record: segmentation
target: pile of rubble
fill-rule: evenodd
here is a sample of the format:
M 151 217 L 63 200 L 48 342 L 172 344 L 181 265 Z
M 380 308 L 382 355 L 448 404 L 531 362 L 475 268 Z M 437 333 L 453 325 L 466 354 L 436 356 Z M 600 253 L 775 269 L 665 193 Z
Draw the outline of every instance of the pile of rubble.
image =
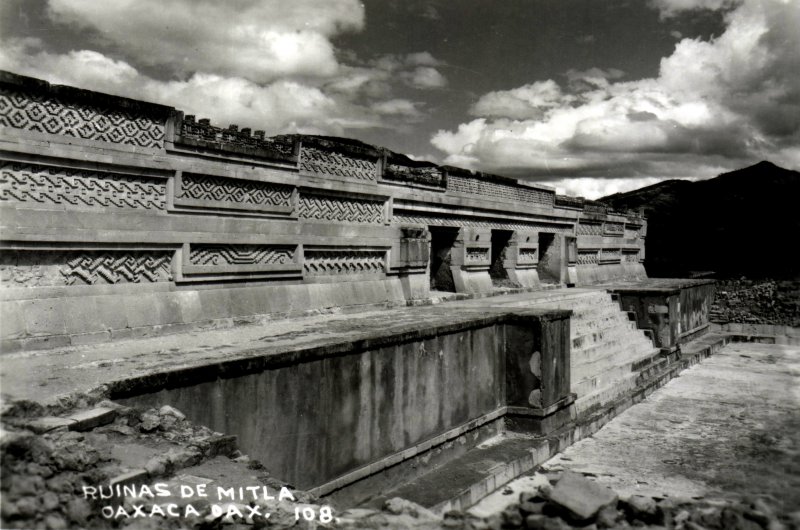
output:
M 178 491 L 175 476 L 182 470 L 221 458 L 234 465 L 230 486 L 241 484 L 241 477 L 256 477 L 258 483 L 269 487 L 276 492 L 286 485 L 275 479 L 257 462 L 251 460 L 237 449 L 236 437 L 217 433 L 188 421 L 181 412 L 169 406 L 144 411 L 84 396 L 80 403 L 92 408 L 72 412 L 62 407 L 45 408 L 33 402 L 4 403 L 0 436 L 0 456 L 2 460 L 0 523 L 1 528 L 44 528 L 54 530 L 72 528 L 110 528 L 132 525 L 137 528 L 191 528 L 235 522 L 236 518 L 211 512 L 209 505 L 197 504 L 197 517 L 167 517 L 149 516 L 155 503 L 164 505 L 174 499 L 158 496 L 148 502 L 138 501 L 148 518 L 116 515 L 120 508 L 130 515 L 137 501 L 124 495 L 102 498 L 94 493 L 101 485 L 108 491 L 135 491 L 143 485 L 165 484 Z M 306 493 L 292 490 L 292 502 L 272 503 L 274 522 L 287 528 L 296 525 L 295 506 L 310 506 L 314 499 Z M 249 513 L 244 506 L 224 506 L 233 513 Z M 120 461 L 119 454 L 126 455 L 126 461 Z M 114 515 L 108 511 L 113 504 Z
M 710 309 L 709 315 L 712 322 L 721 323 L 738 323 L 800 326 L 800 282 L 765 280 L 750 280 L 743 278 L 738 280 L 718 281 L 715 300 Z
M 442 526 L 447 528 L 476 530 L 483 529 L 499 530 L 504 529 L 565 530 L 576 528 L 590 530 L 598 529 L 657 528 L 696 530 L 736 529 L 741 530 L 777 530 L 796 527 L 800 521 L 800 512 L 784 517 L 784 522 L 779 518 L 773 504 L 761 498 L 745 501 L 705 502 L 689 499 L 654 498 L 636 495 L 622 499 L 611 489 L 572 471 L 564 471 L 552 486 L 548 485 L 533 491 L 520 493 L 518 501 L 487 518 L 479 519 L 460 512 L 451 512 L 445 515 Z

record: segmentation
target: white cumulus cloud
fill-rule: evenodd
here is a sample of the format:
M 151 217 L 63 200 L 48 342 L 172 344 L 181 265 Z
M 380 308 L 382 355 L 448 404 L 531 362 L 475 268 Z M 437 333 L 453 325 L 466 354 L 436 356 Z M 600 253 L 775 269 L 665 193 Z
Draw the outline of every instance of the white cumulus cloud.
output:
M 654 3 L 665 17 L 691 9 L 725 9 L 726 32 L 708 41 L 686 38 L 677 43 L 673 53 L 661 61 L 658 77 L 625 82 L 623 72 L 614 69 L 565 72 L 566 82 L 563 86 L 552 79 L 482 95 L 470 111 L 478 118 L 451 131 L 441 130 L 432 137 L 432 144 L 446 154 L 446 162 L 553 183 L 572 177 L 601 177 L 609 180 L 604 185 L 575 180 L 568 190 L 592 197 L 621 189 L 609 179 L 624 177 L 643 179 L 679 177 L 705 177 L 766 158 L 791 168 L 800 166 L 797 147 L 800 143 L 800 65 L 800 7 L 797 0 L 747 0 L 737 3 L 720 0 L 659 0 Z

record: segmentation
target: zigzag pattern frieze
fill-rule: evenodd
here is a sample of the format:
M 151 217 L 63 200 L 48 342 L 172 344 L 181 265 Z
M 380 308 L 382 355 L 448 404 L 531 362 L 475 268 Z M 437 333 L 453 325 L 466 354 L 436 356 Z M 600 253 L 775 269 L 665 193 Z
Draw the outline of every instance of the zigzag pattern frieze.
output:
M 594 264 L 598 264 L 598 257 L 597 252 L 591 251 L 593 252 L 578 252 L 577 259 L 577 264 L 581 265 Z
M 109 173 L 63 168 L 54 168 L 25 163 L 0 162 L 0 201 L 7 201 L 48 205 L 70 205 L 78 207 L 108 207 L 159 210 L 165 210 L 166 181 L 162 179 L 131 176 Z
M 193 265 L 207 266 L 224 265 L 257 265 L 288 264 L 293 262 L 295 257 L 295 249 L 286 247 L 255 245 L 210 245 L 196 246 L 190 247 L 189 262 Z
M 577 226 L 577 235 L 583 235 L 598 236 L 603 235 L 604 231 L 602 223 L 579 223 Z
M 333 250 L 331 251 L 305 251 L 304 256 L 304 272 L 309 275 L 369 274 L 383 273 L 385 269 L 385 252 L 380 251 L 343 250 L 339 251 Z
M 164 148 L 165 125 L 149 117 L 135 114 L 126 110 L 98 107 L 74 103 L 52 96 L 48 97 L 5 89 L 0 92 L 0 126 L 57 135 L 149 148 Z
M 384 219 L 383 209 L 384 203 L 380 201 L 376 201 L 357 199 L 344 199 L 311 195 L 301 195 L 299 201 L 299 209 L 298 214 L 300 218 L 333 221 L 339 221 L 359 223 L 382 223 Z
M 171 264 L 172 256 L 172 251 L 152 251 L 94 252 L 82 252 L 70 259 L 61 267 L 60 271 L 67 285 L 80 285 L 163 282 L 172 280 Z
M 448 191 L 472 194 L 503 200 L 508 200 L 518 202 L 525 202 L 549 206 L 554 206 L 555 194 L 524 187 L 519 187 L 507 184 L 480 180 L 473 178 L 466 178 L 456 175 L 450 175 L 447 180 L 447 187 Z
M 220 201 L 263 206 L 290 206 L 293 189 L 291 186 L 253 181 L 233 179 L 207 175 L 184 174 L 181 179 L 181 187 L 176 193 L 176 197 L 208 201 Z
M 532 231 L 543 231 L 553 233 L 573 234 L 573 228 L 565 226 L 555 226 L 544 223 L 532 222 L 511 221 L 507 222 L 486 220 L 462 216 L 449 216 L 445 217 L 407 214 L 403 213 L 395 213 L 392 217 L 392 224 L 419 224 L 441 226 L 488 228 L 492 229 Z
M 377 162 L 371 160 L 351 157 L 338 153 L 325 151 L 304 146 L 301 151 L 301 157 L 300 166 L 301 170 L 313 173 L 330 175 L 361 180 L 368 180 L 373 181 L 377 179 Z

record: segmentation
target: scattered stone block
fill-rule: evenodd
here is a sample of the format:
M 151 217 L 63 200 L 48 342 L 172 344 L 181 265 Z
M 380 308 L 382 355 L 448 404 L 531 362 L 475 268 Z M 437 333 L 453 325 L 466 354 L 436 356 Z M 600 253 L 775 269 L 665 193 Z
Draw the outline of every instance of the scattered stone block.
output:
M 36 433 L 41 434 L 52 431 L 61 427 L 68 428 L 76 421 L 70 418 L 48 417 L 42 417 L 33 420 L 27 423 L 26 427 Z
M 634 495 L 624 502 L 625 509 L 630 519 L 639 520 L 649 523 L 655 523 L 658 513 L 658 507 L 655 501 L 649 497 L 638 495 Z
M 179 420 L 185 419 L 185 415 L 181 412 L 173 407 L 168 405 L 163 405 L 159 410 L 159 415 L 163 416 L 168 415 L 173 416 Z
M 607 487 L 587 479 L 581 475 L 570 471 L 564 471 L 549 496 L 549 500 L 554 504 L 562 508 L 568 517 L 580 522 L 592 520 L 603 507 L 617 504 L 618 496 L 614 491 Z
M 88 431 L 100 426 L 106 425 L 113 422 L 117 414 L 116 410 L 112 408 L 100 407 L 73 414 L 67 418 L 75 421 L 68 428 L 74 431 Z

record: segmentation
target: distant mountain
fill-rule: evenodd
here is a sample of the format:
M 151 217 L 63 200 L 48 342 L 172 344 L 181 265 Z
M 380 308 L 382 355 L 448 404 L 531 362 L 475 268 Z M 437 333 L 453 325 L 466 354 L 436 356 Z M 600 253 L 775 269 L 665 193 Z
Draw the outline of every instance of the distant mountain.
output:
M 629 192 L 610 195 L 598 200 L 618 210 L 643 208 L 648 221 L 646 245 L 646 267 L 649 275 L 655 277 L 684 276 L 694 271 L 715 271 L 722 277 L 747 276 L 751 278 L 771 277 L 800 279 L 800 260 L 797 256 L 800 243 L 800 172 L 784 169 L 765 160 L 755 165 L 720 175 L 712 179 L 696 182 L 670 180 Z

